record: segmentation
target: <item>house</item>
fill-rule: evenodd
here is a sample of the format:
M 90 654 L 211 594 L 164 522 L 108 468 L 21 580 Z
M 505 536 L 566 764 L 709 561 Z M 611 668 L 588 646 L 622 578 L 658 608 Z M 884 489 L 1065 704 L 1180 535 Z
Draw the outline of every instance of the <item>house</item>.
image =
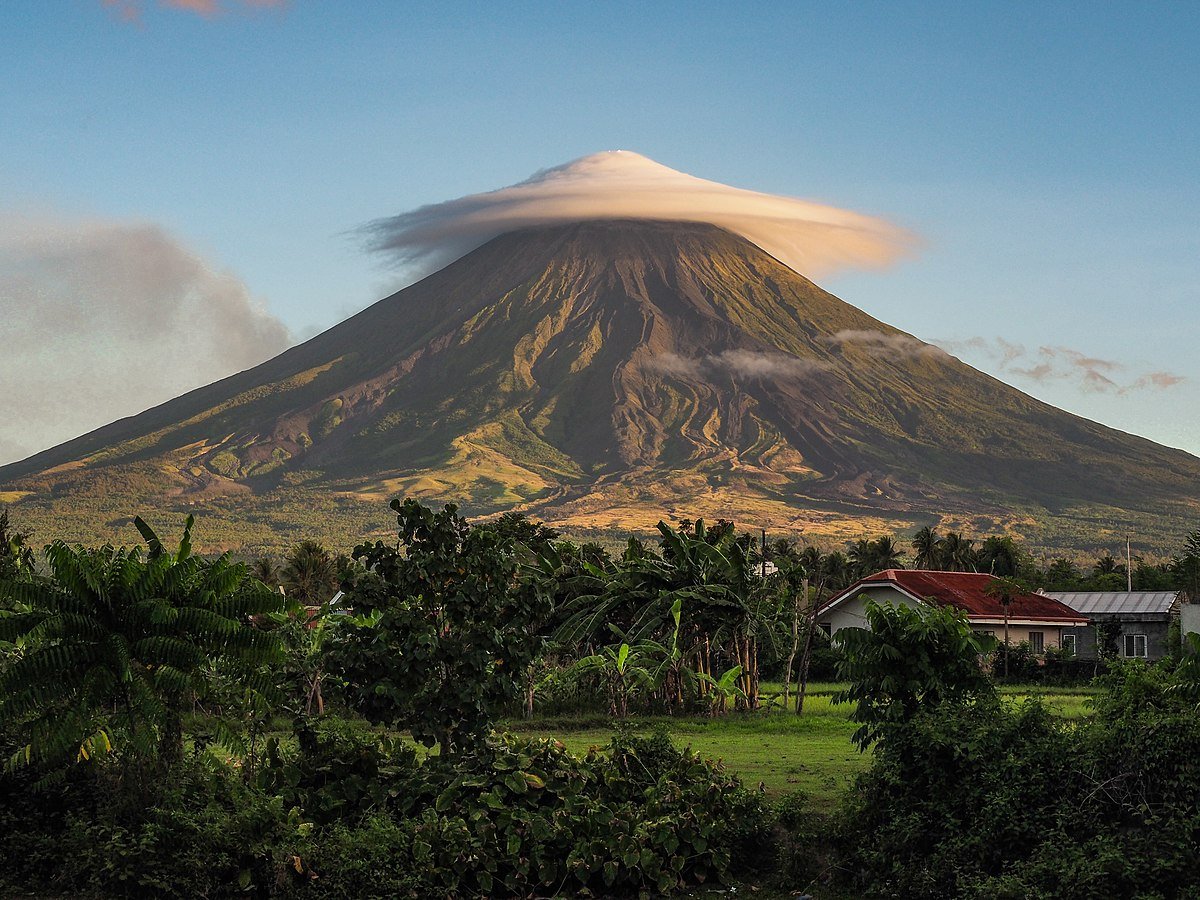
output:
M 1108 644 L 1107 655 L 1154 660 L 1162 659 L 1168 652 L 1168 632 L 1172 621 L 1179 619 L 1181 603 L 1181 591 L 1123 591 L 1119 592 L 1046 592 L 1046 596 L 1058 600 L 1089 620 L 1089 626 L 1068 629 L 1063 635 L 1079 659 L 1094 660 L 1098 658 L 1097 645 L 1100 640 Z
M 818 611 L 817 624 L 830 636 L 845 627 L 866 627 L 865 607 L 868 600 L 907 606 L 926 604 L 942 607 L 949 606 L 964 612 L 973 630 L 1004 640 L 1006 612 L 1009 644 L 1029 643 L 1034 652 L 1041 653 L 1049 648 L 1061 646 L 1063 633 L 1088 626 L 1088 620 L 1067 606 L 1047 595 L 1023 591 L 1012 598 L 1006 609 L 1000 598 L 988 593 L 988 586 L 997 580 L 991 574 L 889 569 L 862 579 L 833 597 Z

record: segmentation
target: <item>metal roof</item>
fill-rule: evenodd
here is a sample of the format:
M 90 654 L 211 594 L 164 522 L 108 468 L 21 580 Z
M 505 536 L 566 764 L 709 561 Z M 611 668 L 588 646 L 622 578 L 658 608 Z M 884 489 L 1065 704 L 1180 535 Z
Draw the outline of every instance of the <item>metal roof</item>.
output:
M 1179 591 L 1136 591 L 1134 592 L 1045 592 L 1047 596 L 1055 599 L 1084 615 L 1101 614 L 1168 614 L 1178 600 Z

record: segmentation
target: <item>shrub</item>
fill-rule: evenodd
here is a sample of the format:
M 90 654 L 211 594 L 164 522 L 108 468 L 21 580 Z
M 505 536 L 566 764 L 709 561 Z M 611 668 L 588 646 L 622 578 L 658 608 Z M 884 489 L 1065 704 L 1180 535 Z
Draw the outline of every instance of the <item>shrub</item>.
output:
M 1200 816 L 1193 799 L 1200 794 L 1200 765 L 1195 756 L 1200 730 L 1193 703 L 1166 667 L 1119 663 L 1101 682 L 1104 688 L 1091 721 L 1072 725 L 1054 719 L 1038 701 L 1015 708 L 972 706 L 927 709 L 878 748 L 872 769 L 861 777 L 843 812 L 840 865 L 855 890 L 867 896 L 963 897 L 1195 897 L 1200 891 L 1194 848 L 1200 839 Z

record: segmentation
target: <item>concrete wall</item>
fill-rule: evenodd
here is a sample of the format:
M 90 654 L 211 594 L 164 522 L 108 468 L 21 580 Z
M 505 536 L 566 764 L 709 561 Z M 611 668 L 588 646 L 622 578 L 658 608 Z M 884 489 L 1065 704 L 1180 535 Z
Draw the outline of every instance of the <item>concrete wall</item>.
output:
M 1189 604 L 1185 604 L 1180 607 L 1181 625 L 1181 631 L 1184 636 L 1190 633 L 1200 633 L 1200 604 L 1194 603 Z M 1183 641 L 1185 652 L 1189 645 L 1185 637 Z
M 846 627 L 866 627 L 865 607 L 868 596 L 878 604 L 890 603 L 894 605 L 911 607 L 918 605 L 911 598 L 888 585 L 881 585 L 877 587 L 864 588 L 857 596 L 843 602 L 836 607 L 818 617 L 818 625 L 826 629 L 831 635 Z
M 1014 646 L 1024 642 L 1032 643 L 1030 636 L 1030 632 L 1041 632 L 1043 636 L 1043 650 L 1059 646 L 1061 642 L 1061 635 L 1064 630 L 1061 626 L 1041 625 L 1009 625 L 1009 643 Z M 1004 640 L 1004 624 L 972 624 L 972 629 L 978 632 L 986 632 L 992 634 L 999 642 Z
M 1076 635 L 1076 657 L 1085 660 L 1094 660 L 1098 659 L 1097 644 L 1097 623 L 1105 621 L 1119 621 L 1120 632 L 1117 641 L 1117 654 L 1122 656 L 1124 645 L 1124 634 L 1143 634 L 1147 636 L 1147 660 L 1152 661 L 1164 658 L 1168 652 L 1168 634 L 1171 618 L 1167 615 L 1157 615 L 1143 614 L 1139 616 L 1107 616 L 1093 615 L 1091 625 L 1065 629 L 1063 633 Z

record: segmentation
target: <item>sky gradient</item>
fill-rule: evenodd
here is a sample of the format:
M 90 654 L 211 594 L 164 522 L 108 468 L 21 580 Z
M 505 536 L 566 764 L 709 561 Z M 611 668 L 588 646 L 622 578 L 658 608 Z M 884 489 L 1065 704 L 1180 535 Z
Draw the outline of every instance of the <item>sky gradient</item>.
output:
M 0 463 L 65 438 L 131 410 L 129 380 L 111 379 L 117 399 L 100 397 L 112 368 L 150 357 L 143 381 L 202 384 L 221 373 L 181 357 L 169 322 L 145 328 L 143 341 L 98 335 L 86 318 L 117 321 L 131 312 L 120 284 L 87 280 L 93 254 L 153 246 L 165 262 L 131 274 L 107 258 L 99 268 L 129 277 L 139 316 L 152 321 L 142 289 L 165 271 L 185 273 L 175 287 L 192 304 L 220 310 L 232 331 L 263 329 L 265 349 L 279 336 L 261 320 L 269 312 L 300 340 L 405 284 L 405 273 L 365 246 L 361 225 L 419 207 L 509 185 L 542 170 L 604 149 L 632 149 L 680 172 L 745 189 L 808 199 L 885 219 L 919 236 L 919 251 L 888 269 L 835 274 L 820 283 L 844 299 L 1057 406 L 1195 453 L 1200 452 L 1200 366 L 1192 349 L 1200 329 L 1200 68 L 1193 63 L 1200 11 L 1190 4 L 623 4 L 460 4 L 454 12 L 393 2 L 131 2 L 10 0 L 0 6 L 0 296 L 0 340 L 24 347 L 20 363 L 0 364 L 8 432 L 0 434 Z M 78 330 L 62 341 L 63 317 L 16 315 L 16 309 L 79 298 Z M 88 396 L 74 405 L 45 402 L 91 372 Z M 71 231 L 61 258 L 28 236 L 32 228 L 44 237 Z M 44 422 L 12 426 L 34 408 L 55 409 Z M 42 376 L 61 369 L 68 380 L 55 385 Z

